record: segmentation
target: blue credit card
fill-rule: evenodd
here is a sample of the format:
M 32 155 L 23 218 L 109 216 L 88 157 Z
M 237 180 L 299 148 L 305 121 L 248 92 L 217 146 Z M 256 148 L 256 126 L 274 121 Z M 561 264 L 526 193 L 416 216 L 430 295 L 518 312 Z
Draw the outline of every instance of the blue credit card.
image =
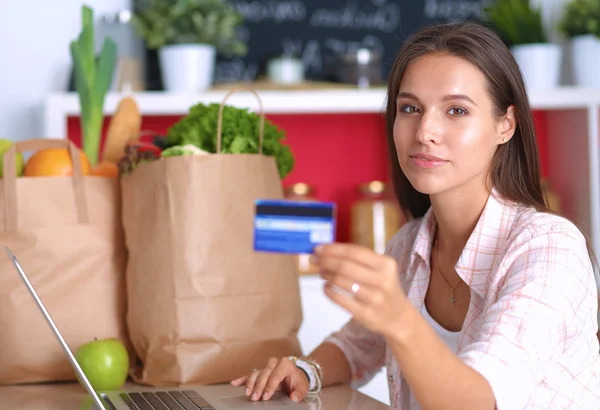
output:
M 335 204 L 327 202 L 312 202 L 281 200 L 257 200 L 255 206 L 254 235 L 254 247 L 256 251 L 297 254 L 304 253 L 313 253 L 315 247 L 320 244 L 333 242 L 335 238 Z

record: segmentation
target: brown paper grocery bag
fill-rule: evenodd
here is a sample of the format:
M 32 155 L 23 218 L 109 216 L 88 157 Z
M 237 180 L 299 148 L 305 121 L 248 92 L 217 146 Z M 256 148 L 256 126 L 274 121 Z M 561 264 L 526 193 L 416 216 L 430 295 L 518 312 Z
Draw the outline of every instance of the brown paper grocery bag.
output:
M 142 363 L 133 376 L 137 382 L 157 386 L 195 384 L 211 384 L 225 382 L 265 365 L 269 357 L 301 354 L 297 334 L 302 318 L 298 281 L 293 256 L 259 254 L 253 251 L 253 221 L 255 200 L 261 198 L 284 198 L 281 182 L 274 158 L 262 155 L 262 133 L 264 117 L 261 106 L 261 126 L 259 154 L 215 154 L 164 158 L 139 165 L 134 172 L 122 180 L 123 220 L 129 257 L 127 269 L 128 309 L 127 321 L 132 343 Z M 220 145 L 223 104 L 219 116 L 218 153 Z
M 0 245 L 7 246 L 15 254 L 73 352 L 82 344 L 97 339 L 118 337 L 127 344 L 125 320 L 125 287 L 124 276 L 126 257 L 120 214 L 120 190 L 117 178 L 83 177 L 77 148 L 67 140 L 36 139 L 16 143 L 4 154 L 4 179 L 0 181 Z M 7 384 L 75 380 L 75 375 L 66 355 L 7 255 L 2 251 L 0 255 L 0 384 Z M 45 148 L 64 148 L 69 147 L 74 167 L 73 177 L 15 177 L 15 152 L 34 151 Z

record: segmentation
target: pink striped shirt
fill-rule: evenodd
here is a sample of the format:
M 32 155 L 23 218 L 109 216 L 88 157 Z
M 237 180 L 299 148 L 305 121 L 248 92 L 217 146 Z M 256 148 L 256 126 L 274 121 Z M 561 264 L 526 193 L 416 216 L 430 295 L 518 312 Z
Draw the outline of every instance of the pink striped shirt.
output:
M 471 290 L 471 301 L 460 335 L 457 354 L 463 361 L 483 375 L 489 382 L 495 395 L 498 410 L 541 409 L 600 409 L 600 348 L 597 336 L 598 291 L 584 238 L 574 225 L 562 218 L 502 200 L 494 189 L 455 267 L 456 271 Z M 411 401 L 410 388 L 383 337 L 373 333 L 352 320 L 326 340 L 336 344 L 348 358 L 353 374 L 353 386 L 358 387 L 369 381 L 382 367 L 386 365 L 391 403 L 395 409 L 409 410 Z M 430 208 L 424 217 L 408 222 L 390 241 L 386 252 L 398 262 L 401 283 L 410 302 L 418 309 L 422 309 L 430 275 L 430 253 L 435 226 L 434 216 Z

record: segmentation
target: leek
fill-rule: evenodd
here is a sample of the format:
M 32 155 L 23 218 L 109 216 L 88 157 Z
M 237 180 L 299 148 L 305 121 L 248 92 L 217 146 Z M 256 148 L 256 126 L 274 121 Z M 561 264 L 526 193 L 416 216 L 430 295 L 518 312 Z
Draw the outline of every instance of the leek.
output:
M 109 37 L 105 38 L 100 54 L 97 59 L 95 52 L 93 10 L 85 4 L 82 8 L 82 18 L 83 26 L 78 38 L 70 43 L 70 50 L 73 63 L 75 86 L 79 98 L 81 126 L 82 133 L 81 138 L 83 151 L 86 155 L 92 166 L 98 164 L 102 129 L 104 120 L 104 104 L 106 94 L 111 85 L 116 61 L 117 47 L 114 41 Z

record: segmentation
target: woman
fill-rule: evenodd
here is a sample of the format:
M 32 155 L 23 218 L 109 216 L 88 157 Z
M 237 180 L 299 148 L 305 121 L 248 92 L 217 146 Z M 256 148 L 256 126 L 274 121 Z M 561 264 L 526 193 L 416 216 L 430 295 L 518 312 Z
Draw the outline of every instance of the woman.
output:
M 472 22 L 423 28 L 405 43 L 390 73 L 386 119 L 392 177 L 398 199 L 409 220 L 390 241 L 385 256 L 350 244 L 329 244 L 315 251 L 328 297 L 353 315 L 352 320 L 304 359 L 272 358 L 265 368 L 231 382 L 243 386 L 252 400 L 268 400 L 276 389 L 285 388 L 296 402 L 323 386 L 346 383 L 358 386 L 368 381 L 384 364 L 387 368 L 392 406 L 398 409 L 598 409 L 600 405 L 600 364 L 597 315 L 598 309 L 597 289 L 585 237 L 573 224 L 547 210 L 542 192 L 534 125 L 523 80 L 512 55 L 499 38 L 488 29 Z

